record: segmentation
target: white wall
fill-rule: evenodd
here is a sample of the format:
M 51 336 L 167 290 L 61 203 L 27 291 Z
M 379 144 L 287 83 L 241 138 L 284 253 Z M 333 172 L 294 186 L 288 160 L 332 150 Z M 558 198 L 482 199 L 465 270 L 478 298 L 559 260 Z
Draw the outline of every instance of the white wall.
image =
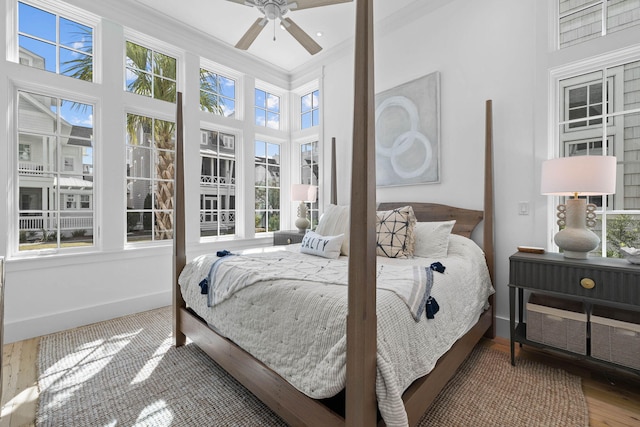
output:
M 440 183 L 402 187 L 380 188 L 377 193 L 377 201 L 425 201 L 450 204 L 473 209 L 482 209 L 485 106 L 486 99 L 493 99 L 496 214 L 496 267 L 495 284 L 497 289 L 498 315 L 502 320 L 499 332 L 505 337 L 508 333 L 505 321 L 508 317 L 507 284 L 509 255 L 515 251 L 517 245 L 537 243 L 533 227 L 534 213 L 528 216 L 518 216 L 517 201 L 528 200 L 533 206 L 535 189 L 533 181 L 535 163 L 533 155 L 534 146 L 533 108 L 536 61 L 536 0 L 519 1 L 499 0 L 477 1 L 460 0 L 440 3 L 433 11 L 434 2 L 417 2 L 382 23 L 376 30 L 375 67 L 376 93 L 436 71 L 441 73 L 441 150 Z M 353 53 L 344 46 L 345 55 L 325 67 L 325 104 L 332 106 L 324 111 L 324 127 L 325 141 L 335 135 L 338 141 L 339 203 L 348 204 L 350 171 L 353 105 L 353 82 L 343 76 L 353 74 Z

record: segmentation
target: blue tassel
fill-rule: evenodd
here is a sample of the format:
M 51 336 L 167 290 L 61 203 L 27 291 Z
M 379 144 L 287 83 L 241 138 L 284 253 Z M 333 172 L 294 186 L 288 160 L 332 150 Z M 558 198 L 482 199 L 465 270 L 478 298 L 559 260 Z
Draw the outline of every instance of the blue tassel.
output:
M 431 269 L 440 273 L 444 273 L 446 267 L 439 262 L 433 262 L 430 267 Z
M 199 283 L 199 285 L 201 288 L 201 294 L 207 295 L 209 287 L 208 280 L 209 279 L 205 278 Z
M 439 310 L 439 306 L 437 302 L 434 298 L 430 296 L 427 301 L 426 306 L 426 311 L 425 309 L 427 319 L 432 319 L 436 316 L 435 315 Z

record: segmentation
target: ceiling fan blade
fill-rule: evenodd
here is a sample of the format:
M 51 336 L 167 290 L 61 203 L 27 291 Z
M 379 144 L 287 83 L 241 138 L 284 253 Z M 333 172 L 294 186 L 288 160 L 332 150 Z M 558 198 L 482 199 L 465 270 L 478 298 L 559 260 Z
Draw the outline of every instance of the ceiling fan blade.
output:
M 299 10 L 318 7 L 331 5 L 336 4 L 352 2 L 354 0 L 296 0 L 290 3 L 296 3 L 296 7 L 290 7 L 291 10 Z
M 247 31 L 238 42 L 235 47 L 242 50 L 247 50 L 255 40 L 260 33 L 266 25 L 268 21 L 266 18 L 258 18 Z
M 256 7 L 255 0 L 226 0 L 235 3 L 253 7 Z
M 289 18 L 286 18 L 282 20 L 285 29 L 312 55 L 313 55 L 321 51 L 322 47 L 317 43 L 305 32 L 296 24 Z

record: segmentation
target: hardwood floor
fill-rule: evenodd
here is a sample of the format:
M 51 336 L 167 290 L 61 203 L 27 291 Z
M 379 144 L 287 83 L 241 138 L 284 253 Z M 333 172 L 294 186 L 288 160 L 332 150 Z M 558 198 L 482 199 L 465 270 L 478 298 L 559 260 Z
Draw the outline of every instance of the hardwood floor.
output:
M 598 367 L 573 360 L 566 357 L 528 347 L 518 350 L 518 357 L 530 359 L 566 370 L 583 378 L 583 388 L 588 404 L 590 419 L 590 426 L 595 427 L 633 426 L 640 427 L 640 377 L 613 370 L 605 371 Z M 15 426 L 34 426 L 38 394 L 36 361 L 37 357 L 39 338 L 27 340 L 5 345 L 3 349 L 3 378 L 2 409 L 0 421 L 0 427 Z M 493 340 L 483 340 L 482 344 L 509 354 L 509 343 L 507 339 L 497 338 Z

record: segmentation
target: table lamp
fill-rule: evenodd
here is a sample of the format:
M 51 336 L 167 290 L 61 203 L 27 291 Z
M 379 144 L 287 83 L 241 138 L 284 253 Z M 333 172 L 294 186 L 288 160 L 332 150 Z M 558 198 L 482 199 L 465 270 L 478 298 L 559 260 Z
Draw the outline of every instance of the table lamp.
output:
M 292 201 L 300 201 L 297 212 L 298 216 L 295 222 L 295 225 L 298 229 L 300 233 L 304 233 L 309 226 L 310 222 L 307 217 L 308 210 L 307 209 L 306 202 L 314 202 L 316 199 L 316 195 L 317 187 L 313 185 L 303 184 L 294 184 L 292 187 Z
M 579 259 L 586 259 L 589 252 L 596 249 L 601 239 L 586 226 L 593 227 L 596 223 L 595 205 L 591 204 L 587 205 L 585 200 L 577 197 L 582 196 L 605 195 L 614 193 L 616 184 L 616 157 L 594 155 L 557 158 L 544 161 L 542 165 L 541 178 L 541 193 L 545 195 L 564 196 L 574 196 L 564 204 L 558 204 L 557 222 L 561 229 L 554 237 L 554 241 L 563 252 L 566 258 Z

